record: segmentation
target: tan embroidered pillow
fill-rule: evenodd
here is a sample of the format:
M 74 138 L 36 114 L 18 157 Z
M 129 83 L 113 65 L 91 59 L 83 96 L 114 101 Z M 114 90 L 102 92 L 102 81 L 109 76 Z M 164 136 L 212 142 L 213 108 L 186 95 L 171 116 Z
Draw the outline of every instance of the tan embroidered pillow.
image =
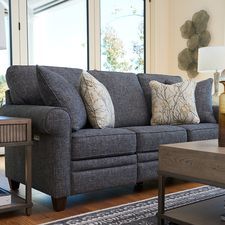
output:
M 105 86 L 101 83 L 95 78 L 92 75 L 85 71 L 82 72 L 80 85 L 81 89 L 81 95 L 85 104 L 89 121 L 94 128 L 99 128 L 114 127 L 115 123 L 115 117 L 114 108 L 110 95 Z
M 152 92 L 152 114 L 151 123 L 152 125 L 175 124 L 190 124 L 199 123 L 200 121 L 197 111 L 195 101 L 195 92 L 196 82 L 192 81 L 186 81 L 170 85 L 163 84 L 156 81 L 151 81 L 149 84 L 151 88 Z

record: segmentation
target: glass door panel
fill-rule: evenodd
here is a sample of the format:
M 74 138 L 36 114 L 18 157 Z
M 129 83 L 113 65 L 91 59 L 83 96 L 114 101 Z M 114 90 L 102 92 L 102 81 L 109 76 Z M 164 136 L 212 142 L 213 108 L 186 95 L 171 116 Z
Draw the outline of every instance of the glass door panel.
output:
M 29 60 L 29 64 L 35 64 L 73 67 L 77 67 L 85 69 L 87 68 L 87 19 L 86 0 L 72 0 L 68 1 L 64 0 L 28 0 L 28 38 Z
M 9 1 L 7 0 L 0 0 L 0 107 L 4 104 L 5 100 L 5 92 L 8 88 L 6 82 L 5 76 L 7 68 L 10 66 L 10 34 L 9 15 Z
M 118 71 L 144 72 L 144 0 L 100 0 L 101 28 L 101 70 Z
M 5 76 L 7 68 L 10 66 L 10 19 L 9 11 L 10 13 L 9 6 L 9 1 L 7 0 L 0 0 L 0 108 L 4 103 L 5 105 L 5 91 L 8 89 Z M 4 155 L 4 147 L 0 147 L 0 155 Z

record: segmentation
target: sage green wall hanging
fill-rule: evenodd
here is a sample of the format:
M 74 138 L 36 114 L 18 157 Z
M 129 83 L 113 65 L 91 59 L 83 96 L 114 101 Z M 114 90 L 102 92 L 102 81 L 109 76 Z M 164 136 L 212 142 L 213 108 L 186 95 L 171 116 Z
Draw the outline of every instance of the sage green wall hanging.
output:
M 180 29 L 182 37 L 187 40 L 187 48 L 186 48 L 179 53 L 178 58 L 178 68 L 187 72 L 189 78 L 193 78 L 197 76 L 198 74 L 197 70 L 198 54 L 198 48 L 201 47 L 206 47 L 210 43 L 211 37 L 211 36 L 207 28 L 209 17 L 208 13 L 204 10 L 200 10 L 202 11 L 197 12 L 193 15 L 192 20 L 188 20 L 182 25 Z

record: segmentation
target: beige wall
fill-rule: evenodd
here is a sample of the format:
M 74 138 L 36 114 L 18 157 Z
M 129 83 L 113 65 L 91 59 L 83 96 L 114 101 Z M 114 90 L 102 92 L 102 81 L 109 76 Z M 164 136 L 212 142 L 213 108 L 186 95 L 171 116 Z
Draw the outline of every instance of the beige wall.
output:
M 169 63 L 168 57 L 169 47 L 169 41 L 167 37 L 168 37 L 169 31 L 169 20 L 168 22 L 169 14 L 169 6 L 170 0 L 153 0 L 151 3 L 151 32 L 151 60 L 150 64 L 151 68 L 151 73 L 168 73 Z
M 225 45 L 225 0 L 152 0 L 152 18 L 154 25 L 152 28 L 152 33 L 154 36 L 152 46 L 152 50 L 153 52 L 152 56 L 156 58 L 152 63 L 152 72 L 162 73 L 177 74 L 181 74 L 184 78 L 188 79 L 185 71 L 179 70 L 178 66 L 177 57 L 180 51 L 186 48 L 186 40 L 181 37 L 180 28 L 186 20 L 190 20 L 193 14 L 198 11 L 202 9 L 206 10 L 210 16 L 210 19 L 208 25 L 208 29 L 211 34 L 211 40 L 210 45 Z M 211 76 L 211 74 L 199 74 L 196 78 L 196 80 L 204 79 Z

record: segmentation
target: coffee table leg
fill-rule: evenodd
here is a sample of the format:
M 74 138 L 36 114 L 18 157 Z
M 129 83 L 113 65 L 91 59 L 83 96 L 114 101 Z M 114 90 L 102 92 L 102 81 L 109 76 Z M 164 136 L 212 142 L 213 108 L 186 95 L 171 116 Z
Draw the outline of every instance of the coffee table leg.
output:
M 32 205 L 32 192 L 31 188 L 32 182 L 32 170 L 31 166 L 32 160 L 32 147 L 30 146 L 26 146 L 25 149 L 25 173 L 26 195 L 26 203 Z M 26 209 L 26 213 L 28 216 L 31 215 L 31 208 L 33 206 L 31 206 L 27 208 Z
M 162 217 L 163 213 L 164 215 L 165 203 L 165 177 L 161 175 L 159 175 L 159 179 L 158 194 L 158 225 L 164 225 L 164 221 L 165 222 L 163 218 Z

